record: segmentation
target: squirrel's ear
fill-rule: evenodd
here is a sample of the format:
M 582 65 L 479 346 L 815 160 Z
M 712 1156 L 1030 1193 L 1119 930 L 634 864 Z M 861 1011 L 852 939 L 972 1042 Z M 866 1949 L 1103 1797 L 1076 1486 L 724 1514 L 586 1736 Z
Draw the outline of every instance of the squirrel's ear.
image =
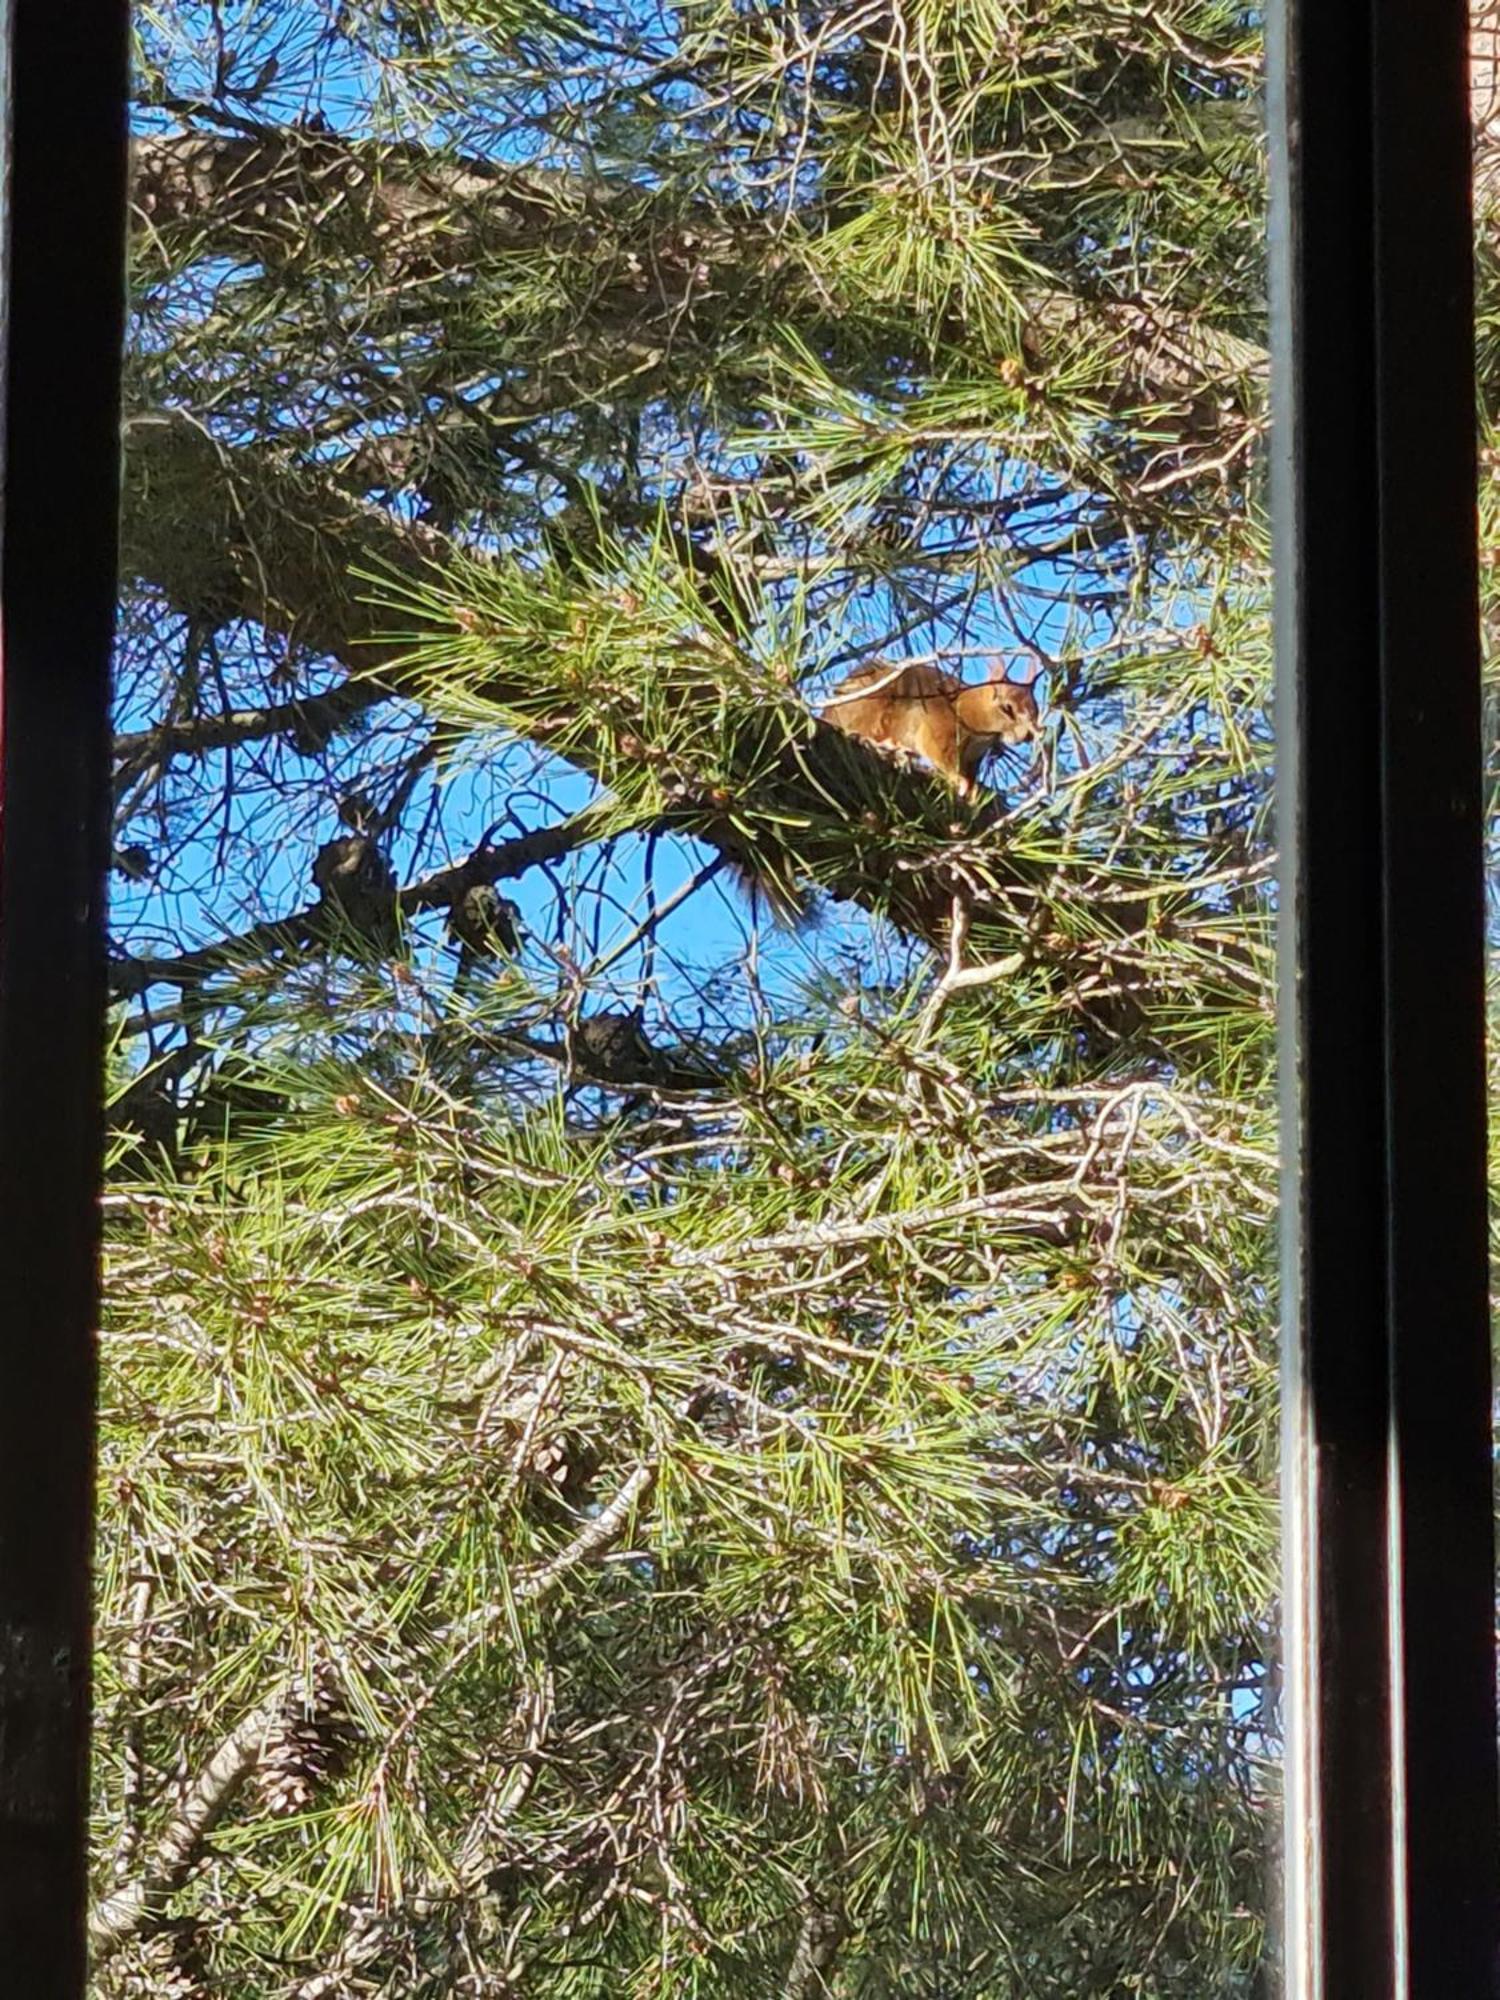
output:
M 1017 678 L 1020 685 L 1029 687 L 1036 679 L 1040 672 L 1042 663 L 1039 656 L 1032 655 L 1023 667 L 1021 672 Z

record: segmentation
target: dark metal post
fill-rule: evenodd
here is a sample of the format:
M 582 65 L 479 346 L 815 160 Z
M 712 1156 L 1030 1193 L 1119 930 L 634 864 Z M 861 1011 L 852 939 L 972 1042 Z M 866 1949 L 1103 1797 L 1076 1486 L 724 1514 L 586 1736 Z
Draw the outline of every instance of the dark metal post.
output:
M 1466 9 L 1462 0 L 1280 0 L 1272 34 L 1274 457 L 1283 885 L 1284 1266 L 1287 1699 L 1286 1984 L 1291 2000 L 1478 2000 L 1495 1992 L 1500 1846 L 1496 1812 L 1490 1382 L 1485 1229 L 1485 1104 L 1473 333 Z
M 0 1208 L 0 1989 L 32 2000 L 74 2000 L 83 1993 L 90 1541 L 106 865 L 108 830 L 108 665 L 116 574 L 118 387 L 122 322 L 127 8 L 123 0 L 11 0 L 6 12 L 4 382 L 0 541 Z

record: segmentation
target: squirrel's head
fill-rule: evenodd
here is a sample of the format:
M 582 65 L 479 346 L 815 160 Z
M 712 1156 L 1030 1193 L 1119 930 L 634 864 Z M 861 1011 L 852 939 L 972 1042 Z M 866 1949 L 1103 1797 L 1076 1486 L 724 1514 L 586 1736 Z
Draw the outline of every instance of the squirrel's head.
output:
M 1032 688 L 1022 682 L 1003 677 L 986 681 L 971 689 L 966 705 L 970 708 L 969 726 L 1008 745 L 1020 745 L 1033 739 L 1039 732 L 1039 710 Z

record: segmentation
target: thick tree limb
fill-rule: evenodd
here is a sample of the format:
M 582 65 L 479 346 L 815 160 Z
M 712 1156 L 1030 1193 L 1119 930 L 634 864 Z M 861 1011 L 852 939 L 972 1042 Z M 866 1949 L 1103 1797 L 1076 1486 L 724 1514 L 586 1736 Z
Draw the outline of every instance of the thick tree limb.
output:
M 1023 341 L 1041 362 L 1058 347 L 1074 348 L 1104 362 L 1128 401 L 1131 395 L 1223 403 L 1242 410 L 1259 404 L 1268 369 L 1268 357 L 1262 345 L 1146 300 L 1087 299 L 1061 291 L 1035 294 Z
M 291 1694 L 284 1684 L 236 1725 L 201 1770 L 156 1848 L 147 1870 L 97 1903 L 89 1923 L 90 1948 L 96 1967 L 146 1927 L 164 1903 L 185 1881 L 206 1839 L 260 1761 L 266 1745 L 286 1713 Z
M 465 250 L 532 247 L 581 203 L 582 184 L 568 176 L 445 158 L 411 147 L 393 147 L 312 130 L 268 128 L 257 136 L 195 130 L 136 138 L 132 147 L 132 208 L 137 237 L 157 240 L 166 255 L 261 256 L 277 264 L 309 247 L 314 229 L 324 243 L 377 252 L 409 268 L 415 260 L 467 268 Z
M 725 310 L 744 312 L 744 272 L 759 271 L 767 297 L 806 325 L 837 326 L 826 291 L 801 270 L 793 247 L 758 215 L 728 219 L 719 209 L 685 217 L 676 202 L 655 207 L 634 187 L 612 190 L 561 172 L 445 159 L 413 147 L 383 147 L 321 133 L 269 130 L 260 138 L 196 131 L 139 139 L 133 153 L 133 200 L 139 235 L 157 237 L 168 257 L 189 254 L 284 264 L 309 253 L 315 234 L 321 255 L 340 249 L 369 261 L 391 281 L 473 270 L 496 252 L 571 248 L 582 257 L 604 261 L 586 311 L 593 338 L 634 328 L 646 357 L 655 334 L 676 327 L 685 311 L 706 325 Z M 1087 298 L 1062 284 L 1034 287 L 1022 339 L 1038 362 L 1058 352 L 1100 355 L 1116 400 L 1256 406 L 1267 364 L 1262 347 L 1157 302 Z M 1202 429 L 1206 410 L 1190 409 L 1190 429 Z
M 183 614 L 208 623 L 248 617 L 301 653 L 338 660 L 374 694 L 408 693 L 409 686 L 385 670 L 405 648 L 390 638 L 390 612 L 372 603 L 356 576 L 361 570 L 417 581 L 440 569 L 452 549 L 444 537 L 416 522 L 404 522 L 352 496 L 327 474 L 248 449 L 225 446 L 185 411 L 171 410 L 135 417 L 127 426 L 122 570 L 154 586 Z M 265 735 L 288 721 L 274 710 L 260 711 Z M 236 740 L 249 741 L 253 733 L 246 719 Z

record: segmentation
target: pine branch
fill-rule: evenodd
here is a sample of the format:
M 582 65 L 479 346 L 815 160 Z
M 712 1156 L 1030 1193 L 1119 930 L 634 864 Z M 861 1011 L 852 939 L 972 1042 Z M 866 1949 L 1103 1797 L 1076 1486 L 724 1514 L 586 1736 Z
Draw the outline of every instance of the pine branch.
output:
M 314 950 L 353 946 L 358 939 L 347 924 L 339 924 L 326 902 L 308 904 L 284 917 L 267 920 L 225 939 L 167 958 L 114 958 L 109 969 L 110 990 L 120 998 L 136 996 L 157 984 L 193 987 L 217 974 L 254 967 L 269 957 L 294 959 Z M 463 861 L 430 874 L 395 892 L 395 909 L 406 919 L 437 909 L 452 909 L 469 889 L 515 878 L 532 868 L 554 861 L 601 836 L 597 817 L 586 810 L 569 819 L 537 828 L 502 844 L 480 846 Z
M 352 721 L 388 697 L 379 684 L 350 681 L 328 692 L 257 707 L 203 715 L 116 735 L 113 746 L 117 791 L 146 768 L 165 765 L 176 756 L 196 756 L 283 735 L 306 752 L 321 748 Z
M 340 662 L 361 689 L 388 695 L 421 695 L 420 679 L 409 662 L 415 633 L 393 636 L 392 615 L 358 579 L 369 574 L 428 589 L 458 553 L 442 536 L 352 498 L 324 473 L 248 449 L 223 445 L 182 413 L 165 413 L 133 425 L 127 455 L 123 565 L 190 617 L 247 618 L 316 656 Z M 805 740 L 769 755 L 755 730 L 742 745 L 744 780 L 767 825 L 798 826 L 798 860 L 832 895 L 882 910 L 905 929 L 936 937 L 946 917 L 951 891 L 919 870 L 892 872 L 885 842 L 871 838 L 867 857 L 847 836 L 868 812 L 873 772 L 880 771 L 894 817 L 945 838 L 952 811 L 942 790 L 923 777 L 895 771 L 832 725 L 810 718 Z M 686 785 L 661 824 L 712 845 L 743 876 L 753 881 L 765 875 L 765 854 L 736 824 L 731 807 Z M 502 707 L 524 706 L 530 689 L 505 673 L 503 653 L 497 653 L 493 678 L 476 693 Z M 597 777 L 602 758 L 574 741 L 569 760 Z M 531 730 L 541 744 L 563 733 L 568 718 L 561 713 Z M 280 948 L 275 927 L 256 927 L 252 949 Z
M 292 1697 L 291 1683 L 283 1683 L 235 1726 L 203 1767 L 159 1842 L 147 1870 L 97 1904 L 90 1919 L 89 1939 L 96 1970 L 153 1922 L 170 1896 L 183 1886 L 211 1833 L 260 1762 L 288 1712 Z M 616 1539 L 655 1480 L 656 1466 L 648 1461 L 636 1467 L 607 1506 L 586 1524 L 566 1547 L 519 1579 L 511 1596 L 515 1603 L 539 1604 L 574 1571 Z M 524 1707 L 535 1747 L 547 1720 L 548 1704 L 532 1697 Z M 453 1892 L 435 1878 L 415 1901 L 419 1910 L 435 1908 Z M 528 1788 L 521 1780 L 504 1792 L 499 1808 L 504 1815 L 513 1812 Z M 368 1939 L 357 1941 L 350 1957 L 350 1967 L 362 1962 L 358 1944 L 365 1941 L 377 1948 L 385 1927 L 373 1926 Z M 397 1738 L 405 1734 L 431 1691 L 397 1728 Z M 468 1658 L 483 1636 L 477 1633 L 461 1646 L 459 1658 Z M 301 1990 L 309 1995 L 332 1989 L 316 1980 Z
M 641 1499 L 649 1492 L 656 1478 L 656 1465 L 648 1460 L 635 1468 L 612 1499 L 559 1553 L 518 1580 L 513 1593 L 516 1603 L 535 1604 L 549 1596 L 570 1573 L 613 1542 L 622 1531 Z

